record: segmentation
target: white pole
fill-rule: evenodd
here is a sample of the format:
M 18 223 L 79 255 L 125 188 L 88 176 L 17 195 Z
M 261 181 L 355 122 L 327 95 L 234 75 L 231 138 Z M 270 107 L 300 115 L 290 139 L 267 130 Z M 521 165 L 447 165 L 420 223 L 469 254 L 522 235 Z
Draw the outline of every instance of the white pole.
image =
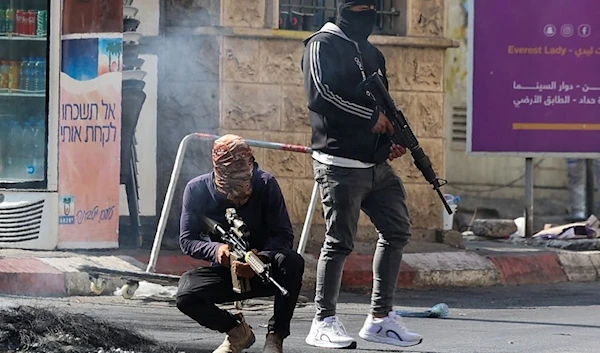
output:
M 318 184 L 319 183 L 315 182 L 313 187 L 310 201 L 308 207 L 303 228 L 299 242 L 298 246 L 297 253 L 301 255 L 304 253 L 308 239 L 308 237 L 312 223 L 312 221 L 316 206 L 318 191 Z

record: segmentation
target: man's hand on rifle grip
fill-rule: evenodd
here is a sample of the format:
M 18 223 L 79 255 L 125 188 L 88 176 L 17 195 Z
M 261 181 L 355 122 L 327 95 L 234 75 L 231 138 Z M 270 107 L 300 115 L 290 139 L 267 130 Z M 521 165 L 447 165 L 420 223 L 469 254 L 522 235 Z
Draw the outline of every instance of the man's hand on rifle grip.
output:
M 217 257 L 218 263 L 228 268 L 230 267 L 230 254 L 229 245 L 225 244 L 223 244 L 218 248 L 217 253 Z
M 393 134 L 394 130 L 393 126 L 389 120 L 384 114 L 380 112 L 379 115 L 378 120 L 372 130 L 372 132 L 378 133 L 381 134 L 387 134 L 385 133 Z
M 232 264 L 233 267 L 237 276 L 241 278 L 245 278 L 250 279 L 254 277 L 255 273 L 252 269 L 248 263 L 243 263 L 238 261 L 234 261 Z M 264 260 L 262 256 L 258 256 L 258 251 L 257 249 L 251 249 L 251 251 L 259 257 L 260 260 L 264 262 Z
M 238 261 L 233 261 L 232 266 L 234 270 L 236 275 L 240 278 L 250 279 L 254 277 L 255 273 L 252 269 L 249 264 L 240 262 Z
M 392 144 L 392 146 L 390 146 L 390 149 L 389 160 L 392 161 L 397 158 L 399 158 L 406 154 L 406 148 L 400 145 Z

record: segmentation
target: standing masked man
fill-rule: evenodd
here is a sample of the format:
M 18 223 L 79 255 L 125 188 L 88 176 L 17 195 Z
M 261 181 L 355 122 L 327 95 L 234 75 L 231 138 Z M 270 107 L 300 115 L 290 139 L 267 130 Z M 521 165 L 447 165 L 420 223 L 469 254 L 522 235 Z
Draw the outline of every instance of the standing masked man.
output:
M 212 353 L 238 353 L 254 344 L 256 336 L 241 314 L 233 314 L 219 308 L 215 304 L 275 295 L 274 314 L 270 319 L 263 353 L 282 353 L 283 339 L 290 335 L 290 324 L 301 287 L 304 268 L 304 259 L 292 249 L 294 235 L 282 192 L 274 176 L 260 169 L 249 146 L 241 137 L 234 135 L 225 135 L 215 141 L 212 152 L 213 162 L 213 172 L 205 174 L 191 180 L 184 190 L 179 243 L 183 252 L 194 258 L 212 262 L 213 266 L 194 269 L 182 274 L 176 299 L 178 309 L 204 327 L 227 334 L 225 341 Z M 235 208 L 236 212 L 245 223 L 250 235 L 248 240 L 251 248 L 263 262 L 272 264 L 273 278 L 289 291 L 289 296 L 285 297 L 270 283 L 264 284 L 247 263 L 230 260 L 229 246 L 210 234 L 203 220 L 204 215 L 226 227 L 226 208 Z M 234 267 L 237 277 L 250 279 L 250 291 L 242 294 L 233 291 L 230 267 Z
M 316 314 L 305 343 L 316 347 L 343 348 L 356 346 L 356 342 L 348 334 L 336 313 L 336 309 L 345 259 L 353 250 L 358 221 L 361 209 L 368 215 L 379 233 L 373 263 L 373 284 L 370 309 L 359 336 L 368 341 L 400 346 L 414 346 L 422 341 L 422 336 L 408 331 L 393 309 L 393 302 L 404 247 L 410 238 L 410 224 L 404 185 L 388 162 L 405 154 L 406 150 L 400 146 L 393 145 L 385 134 L 394 132 L 391 123 L 365 95 L 357 92 L 357 86 L 370 75 L 378 71 L 387 88 L 385 60 L 381 52 L 366 40 L 374 28 L 376 17 L 376 0 L 343 0 L 340 4 L 336 23 L 328 23 L 306 40 L 302 66 L 312 129 L 313 168 L 315 179 L 319 184 L 326 225 L 325 239 L 318 262 L 315 299 Z

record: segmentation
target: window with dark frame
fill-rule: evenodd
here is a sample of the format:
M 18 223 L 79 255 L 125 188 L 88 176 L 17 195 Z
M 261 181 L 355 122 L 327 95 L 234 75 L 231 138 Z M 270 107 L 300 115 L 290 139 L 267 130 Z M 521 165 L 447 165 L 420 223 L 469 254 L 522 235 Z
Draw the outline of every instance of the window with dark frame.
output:
M 279 28 L 290 30 L 309 31 L 313 32 L 319 29 L 327 22 L 334 22 L 337 15 L 338 0 L 280 0 L 279 5 L 280 16 L 279 19 Z M 377 21 L 373 34 L 378 35 L 390 35 L 401 36 L 406 34 L 406 0 L 377 0 Z

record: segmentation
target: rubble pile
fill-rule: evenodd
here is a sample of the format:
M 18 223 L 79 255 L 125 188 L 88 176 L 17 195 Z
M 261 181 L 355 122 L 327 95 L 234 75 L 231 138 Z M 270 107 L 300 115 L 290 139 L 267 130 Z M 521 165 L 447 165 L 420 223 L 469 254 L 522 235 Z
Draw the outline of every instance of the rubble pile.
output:
M 477 219 L 473 221 L 472 230 L 463 232 L 462 234 L 464 241 L 492 240 L 505 241 L 511 243 L 528 245 L 538 247 L 546 247 L 555 248 L 572 251 L 596 251 L 600 250 L 600 221 L 595 215 L 591 215 L 586 221 L 563 224 L 545 224 L 544 228 L 536 233 L 530 238 L 525 238 L 525 221 L 523 217 L 512 220 L 498 219 Z
M 565 250 L 574 251 L 600 251 L 600 239 L 576 239 L 572 240 L 550 239 L 545 239 L 540 237 L 536 237 L 527 241 L 527 244 L 534 246 L 542 247 L 543 246 Z
M 171 347 L 167 347 L 124 326 L 100 320 L 95 319 L 88 315 L 69 313 L 56 308 L 38 308 L 30 306 L 19 306 L 0 310 L 0 351 L 9 353 L 20 352 L 71 353 L 107 353 L 111 352 L 132 353 L 174 353 L 178 351 Z

